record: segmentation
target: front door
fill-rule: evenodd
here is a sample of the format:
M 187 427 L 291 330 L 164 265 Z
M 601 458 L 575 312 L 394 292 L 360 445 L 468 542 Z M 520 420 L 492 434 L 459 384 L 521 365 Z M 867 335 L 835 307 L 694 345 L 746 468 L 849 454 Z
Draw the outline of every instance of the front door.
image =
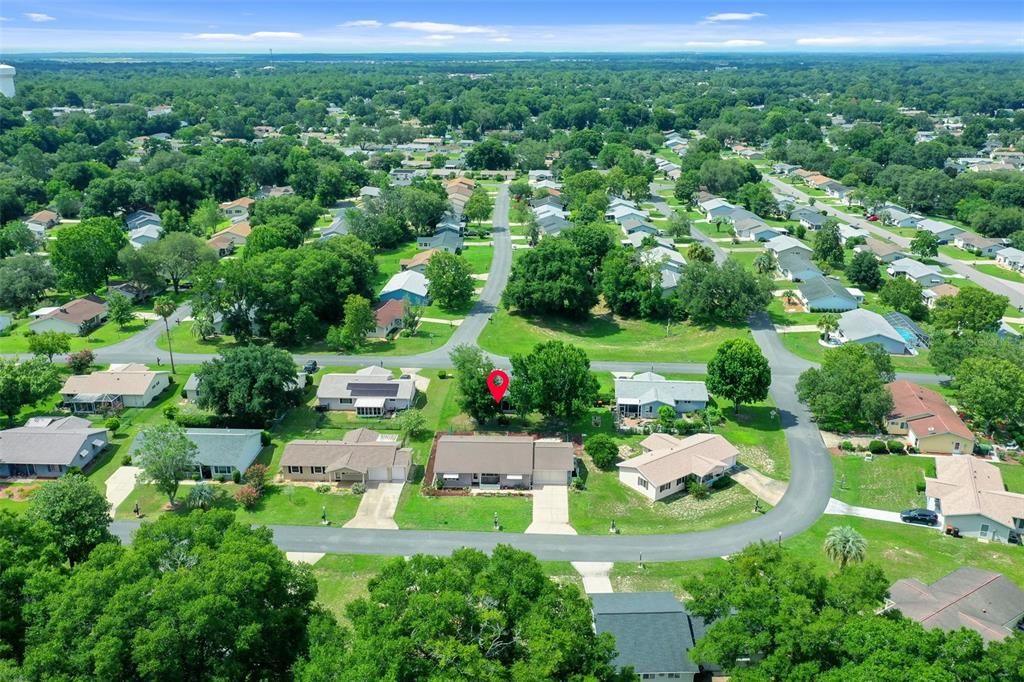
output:
M 201 468 L 201 479 L 205 480 L 213 478 L 211 466 L 205 465 L 201 465 L 200 470 Z

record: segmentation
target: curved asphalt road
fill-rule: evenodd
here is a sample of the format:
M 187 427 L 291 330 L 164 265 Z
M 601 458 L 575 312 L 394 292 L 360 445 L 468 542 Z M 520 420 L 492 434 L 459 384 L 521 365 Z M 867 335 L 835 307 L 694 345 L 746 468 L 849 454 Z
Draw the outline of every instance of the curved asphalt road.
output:
M 276 544 L 285 551 L 406 555 L 418 553 L 447 554 L 461 546 L 489 550 L 501 542 L 529 551 L 544 560 L 618 561 L 674 561 L 722 556 L 739 551 L 752 542 L 777 540 L 803 532 L 821 516 L 830 497 L 833 481 L 832 465 L 819 432 L 795 394 L 796 378 L 812 364 L 786 352 L 766 314 L 760 314 L 751 319 L 752 335 L 770 363 L 774 377 L 770 392 L 777 406 L 791 455 L 791 476 L 786 494 L 776 507 L 745 522 L 713 530 L 672 535 L 629 535 L 629 518 L 614 519 L 624 535 L 594 536 L 538 535 L 436 531 L 350 529 L 318 526 L 271 526 Z M 498 304 L 511 268 L 512 246 L 508 230 L 508 186 L 502 186 L 495 204 L 494 231 L 495 252 L 488 280 L 478 303 L 444 347 L 420 355 L 382 358 L 359 356 L 295 356 L 299 362 L 314 358 L 323 364 L 360 365 L 379 363 L 385 366 L 450 367 L 448 353 L 456 344 L 474 344 Z M 155 341 L 163 327 L 158 322 L 128 341 L 96 351 L 101 362 L 153 362 Z M 704 373 L 705 365 L 696 363 L 593 362 L 592 368 L 599 371 L 617 370 Z M 127 543 L 139 522 L 114 521 L 110 529 Z M 210 359 L 212 355 L 177 354 L 177 363 L 197 363 Z M 724 259 L 726 253 L 695 228 L 694 237 L 712 246 L 718 259 Z M 905 375 L 933 382 L 933 375 Z M 672 210 L 658 201 L 660 211 L 668 215 Z M 496 364 L 507 366 L 507 358 L 494 357 Z M 174 319 L 188 315 L 185 306 Z

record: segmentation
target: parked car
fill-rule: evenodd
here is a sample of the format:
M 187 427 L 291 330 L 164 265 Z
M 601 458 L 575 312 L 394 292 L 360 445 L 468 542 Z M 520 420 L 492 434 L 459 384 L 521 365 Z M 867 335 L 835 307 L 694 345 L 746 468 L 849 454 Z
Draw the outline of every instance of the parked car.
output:
M 938 524 L 938 514 L 932 510 L 924 509 L 911 509 L 900 512 L 900 517 L 903 522 L 932 526 Z
M 879 217 L 876 215 L 871 215 L 867 216 L 866 220 L 870 222 L 875 222 L 879 220 Z
M 316 373 L 319 368 L 318 364 L 316 360 L 310 360 L 305 363 L 303 367 L 303 371 L 308 375 L 312 375 Z

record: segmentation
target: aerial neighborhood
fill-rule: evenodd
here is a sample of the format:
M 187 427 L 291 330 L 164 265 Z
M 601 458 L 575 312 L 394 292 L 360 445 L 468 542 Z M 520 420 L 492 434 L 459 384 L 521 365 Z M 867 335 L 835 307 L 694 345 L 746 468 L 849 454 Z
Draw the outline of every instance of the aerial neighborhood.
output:
M 151 26 L 146 50 L 118 42 L 152 10 L 111 5 L 115 28 L 66 30 L 68 15 L 5 12 L 10 64 L 0 64 L 0 670 L 13 680 L 882 680 L 1024 680 L 1024 71 L 1016 16 L 997 10 L 978 28 L 979 7 L 931 8 L 929 26 L 956 14 L 955 37 L 920 37 L 937 55 L 897 49 L 872 29 L 857 38 L 836 19 L 817 37 L 747 37 L 749 27 L 774 26 L 776 10 L 710 13 L 666 5 L 652 21 L 677 41 L 647 53 L 652 28 L 614 8 L 594 8 L 594 31 L 552 6 L 526 24 L 499 6 L 423 9 L 438 21 L 382 20 L 320 6 L 314 28 L 298 28 L 309 2 L 231 15 L 212 5 L 173 39 Z M 860 28 L 892 22 L 892 36 L 912 33 L 897 1 L 888 20 L 846 7 Z M 111 47 L 79 45 L 95 32 L 110 37 Z

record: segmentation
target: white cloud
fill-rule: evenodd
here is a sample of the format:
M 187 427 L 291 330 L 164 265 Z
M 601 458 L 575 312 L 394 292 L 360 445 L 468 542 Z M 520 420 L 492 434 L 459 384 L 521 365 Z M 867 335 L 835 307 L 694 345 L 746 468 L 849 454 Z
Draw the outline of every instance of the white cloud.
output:
M 496 33 L 495 29 L 481 26 L 465 25 L 444 23 L 426 22 L 397 21 L 389 24 L 390 27 L 394 28 L 425 32 L 435 34 L 479 34 Z
M 6 21 L 10 21 L 10 19 L 8 17 L 0 16 L 0 22 Z
M 513 42 L 512 38 L 505 36 L 498 36 L 500 37 L 491 38 L 491 42 L 502 43 L 508 43 Z
M 30 21 L 39 23 L 44 22 L 54 21 L 56 18 L 44 13 L 25 13 L 25 17 L 29 19 Z
M 688 47 L 749 47 L 762 46 L 768 43 L 762 40 L 742 39 L 732 39 L 723 41 L 690 41 L 684 44 Z
M 719 13 L 711 15 L 705 18 L 705 22 L 738 21 L 748 21 L 754 18 L 765 16 L 763 13 L 756 12 L 746 13 L 733 12 L 729 13 Z
M 383 25 L 380 21 L 374 20 L 354 20 L 345 22 L 338 25 L 341 27 L 370 28 L 378 28 Z
M 432 34 L 425 36 L 424 40 L 437 41 L 447 41 L 456 39 L 454 35 L 446 34 Z
M 243 42 L 247 41 L 280 39 L 287 40 L 295 40 L 304 38 L 301 33 L 293 32 L 279 32 L 261 31 L 248 34 L 226 33 L 202 33 L 193 35 L 188 37 L 196 40 L 211 41 L 236 41 Z

